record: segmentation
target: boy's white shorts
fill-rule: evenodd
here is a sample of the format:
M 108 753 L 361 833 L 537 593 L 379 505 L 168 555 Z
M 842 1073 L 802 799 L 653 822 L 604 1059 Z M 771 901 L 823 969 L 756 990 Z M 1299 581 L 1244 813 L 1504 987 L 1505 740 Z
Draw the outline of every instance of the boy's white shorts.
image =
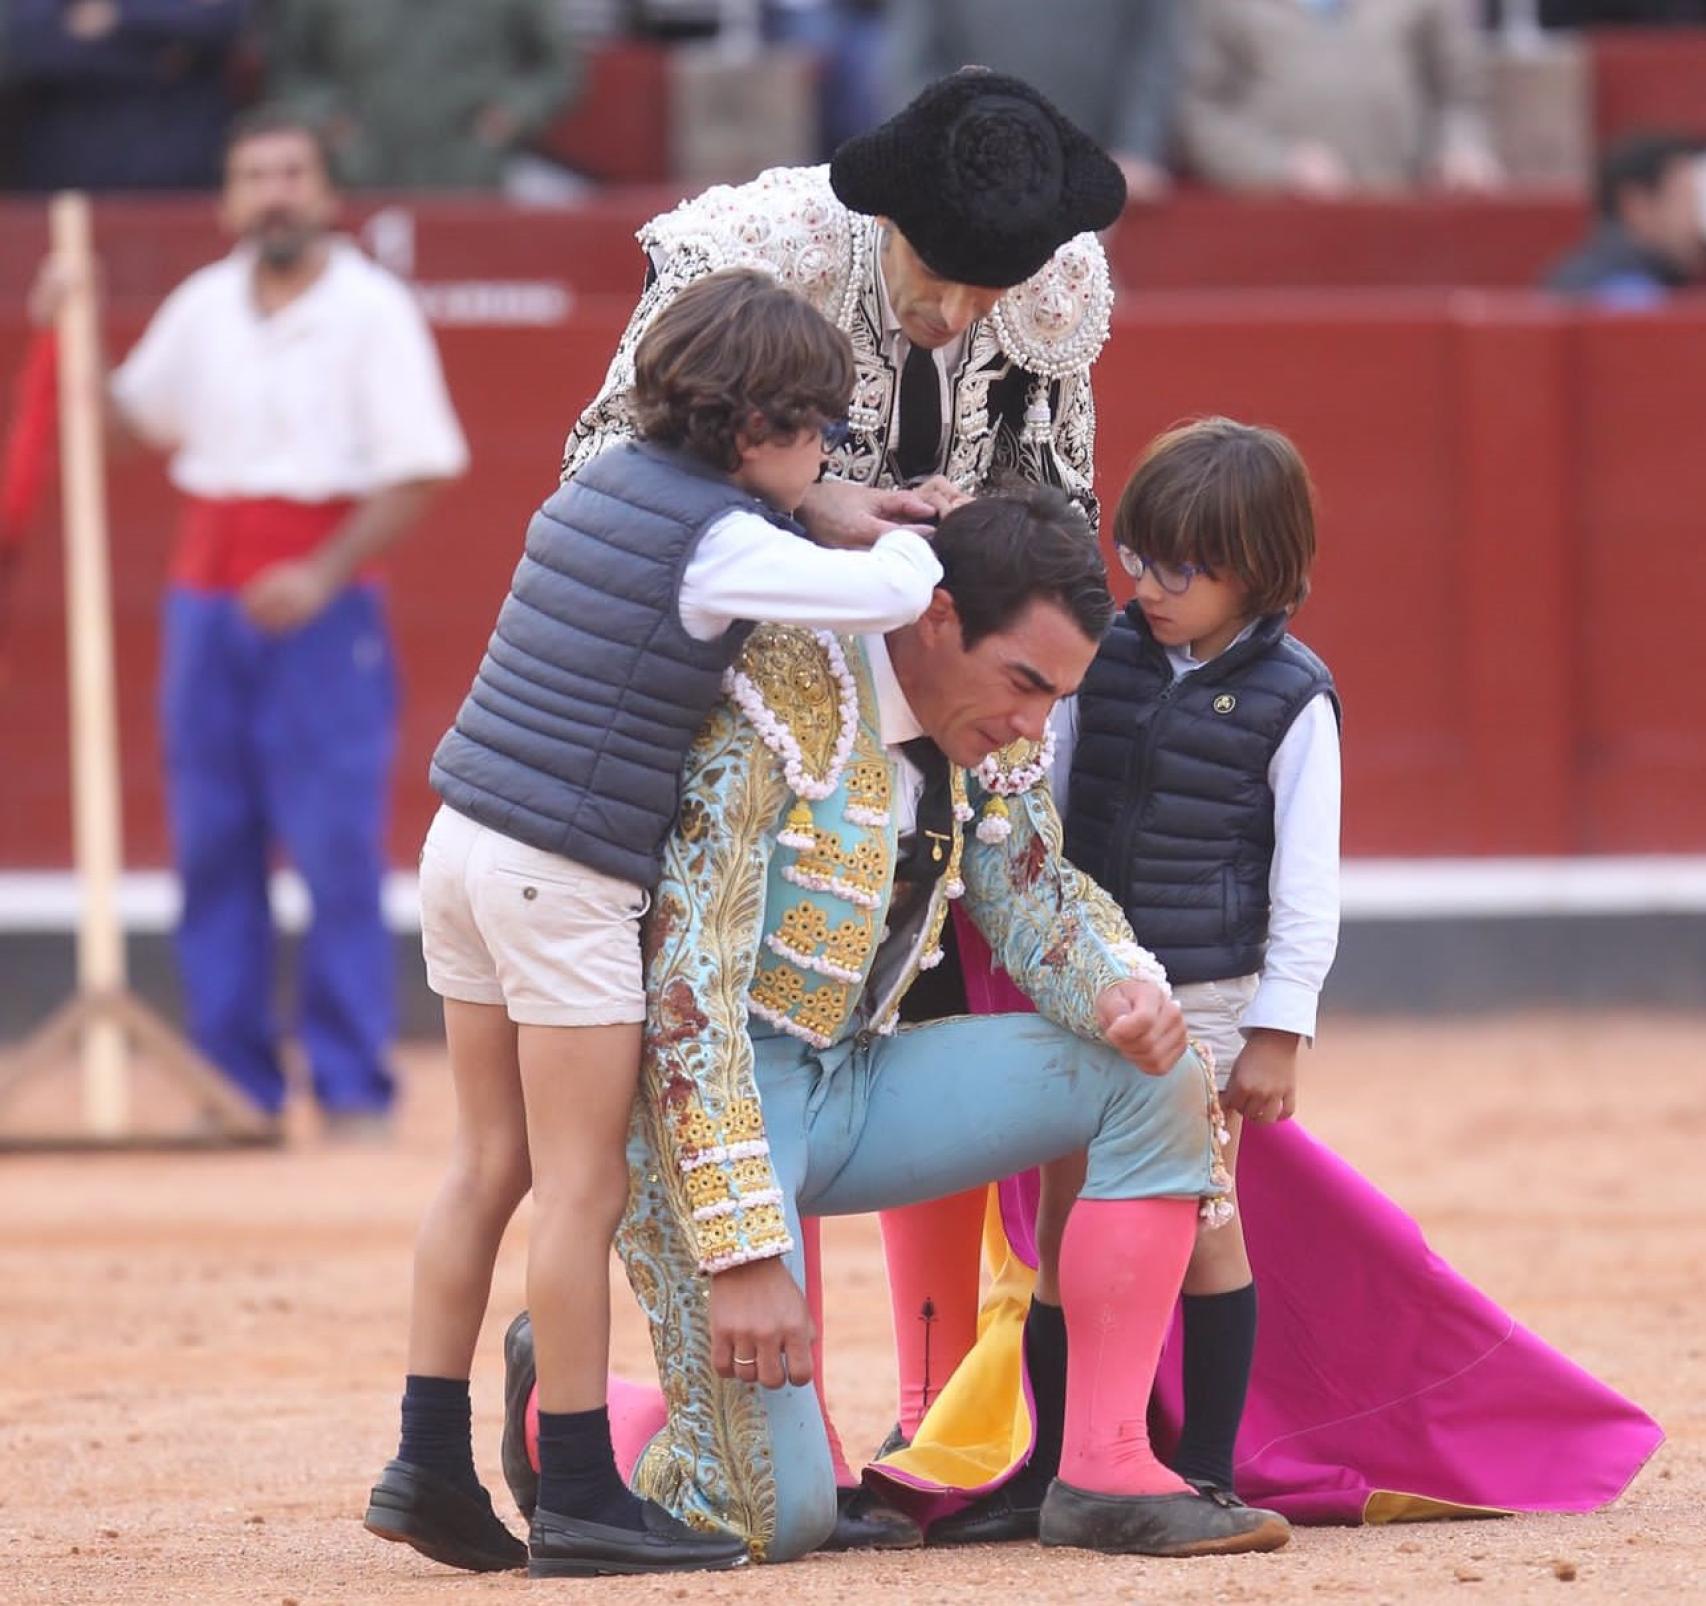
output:
M 1184 1014 L 1188 1034 L 1193 1040 L 1206 1042 L 1214 1053 L 1216 1086 L 1225 1091 L 1234 1065 L 1246 1042 L 1241 1027 L 1242 1017 L 1255 997 L 1260 981 L 1259 973 L 1218 981 L 1173 985 L 1173 996 Z
M 422 942 L 429 985 L 445 999 L 504 1007 L 513 1022 L 530 1025 L 579 1026 L 636 1023 L 645 1018 L 639 923 L 650 902 L 645 890 L 558 855 L 528 846 L 441 805 L 427 834 L 419 863 Z

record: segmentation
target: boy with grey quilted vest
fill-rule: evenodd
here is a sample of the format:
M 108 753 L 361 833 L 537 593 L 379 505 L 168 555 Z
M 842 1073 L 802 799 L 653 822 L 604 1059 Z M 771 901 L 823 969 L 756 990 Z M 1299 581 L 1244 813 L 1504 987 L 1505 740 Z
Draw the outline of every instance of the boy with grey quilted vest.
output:
M 1305 599 L 1316 542 L 1310 482 L 1300 456 L 1283 434 L 1212 417 L 1169 430 L 1148 447 L 1121 496 L 1113 531 L 1117 554 L 1136 582 L 1135 599 L 1114 623 L 1074 703 L 1056 712 L 1057 777 L 1070 777 L 1062 804 L 1067 856 L 1120 900 L 1135 932 L 1165 966 L 1191 1036 L 1212 1050 L 1231 1139 L 1226 1160 L 1235 1173 L 1240 1122 L 1288 1120 L 1295 1108 L 1298 1048 L 1315 1032 L 1317 999 L 1336 950 L 1339 916 L 1340 751 L 1338 698 L 1327 665 L 1289 633 L 1290 618 Z M 1200 1234 L 1183 1286 L 1185 1414 L 1173 1469 L 1206 1494 L 1233 1501 L 1233 1450 L 1250 1374 L 1256 1326 L 1256 1294 L 1237 1216 Z
M 660 311 L 637 346 L 632 404 L 640 435 L 592 459 L 538 511 L 472 689 L 433 758 L 430 779 L 444 801 L 422 849 L 420 886 L 427 979 L 442 998 L 459 1117 L 450 1170 L 424 1219 L 417 1246 L 400 1449 L 372 1491 L 365 1526 L 455 1567 L 565 1576 L 730 1567 L 746 1559 L 742 1540 L 693 1530 L 630 1491 L 615 1467 L 606 1399 L 609 1248 L 629 1192 L 626 1143 L 646 1012 L 639 928 L 675 817 L 681 765 L 746 634 L 763 619 L 847 633 L 885 632 L 913 621 L 928 605 L 942 572 L 927 541 L 912 530 L 889 530 L 866 551 L 815 547 L 790 517 L 844 432 L 855 370 L 847 336 L 763 272 L 728 269 L 693 284 Z M 539 1495 L 526 1548 L 496 1516 L 472 1466 L 468 1380 L 501 1235 L 529 1187 L 534 1197 L 526 1281 L 538 1366 Z

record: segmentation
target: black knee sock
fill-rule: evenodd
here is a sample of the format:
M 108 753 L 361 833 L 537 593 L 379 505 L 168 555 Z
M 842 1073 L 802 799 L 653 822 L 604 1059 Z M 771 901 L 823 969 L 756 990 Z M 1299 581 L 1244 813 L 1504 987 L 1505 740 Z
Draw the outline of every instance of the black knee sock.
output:
M 1013 1481 L 1013 1494 L 1033 1494 L 1040 1499 L 1059 1470 L 1064 1431 L 1067 1363 L 1067 1333 L 1063 1309 L 1033 1298 L 1026 1318 L 1023 1342 L 1024 1358 L 1036 1414 L 1036 1440 L 1030 1460 Z
M 540 1476 L 537 1507 L 554 1514 L 636 1530 L 641 1529 L 643 1502 L 626 1485 L 617 1469 L 611 1442 L 608 1408 L 570 1413 L 539 1412 L 539 1444 Z
M 444 1480 L 473 1489 L 480 1487 L 471 1454 L 471 1412 L 468 1380 L 412 1375 L 406 1376 L 401 1408 L 401 1429 L 398 1459 L 419 1467 Z
M 1233 1486 L 1233 1453 L 1249 1382 L 1257 1324 L 1257 1297 L 1255 1284 L 1217 1295 L 1183 1296 L 1183 1353 L 1184 1421 L 1171 1466 L 1180 1476 L 1230 1490 Z

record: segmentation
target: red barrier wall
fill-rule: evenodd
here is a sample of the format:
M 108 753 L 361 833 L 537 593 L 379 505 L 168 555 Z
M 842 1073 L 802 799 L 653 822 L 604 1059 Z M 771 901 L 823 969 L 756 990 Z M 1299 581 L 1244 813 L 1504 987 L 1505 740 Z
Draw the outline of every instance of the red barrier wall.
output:
M 1157 209 L 1131 209 L 1107 240 L 1116 280 L 1126 290 L 1370 287 L 1529 287 L 1582 234 L 1588 217 L 1584 202 L 1553 194 L 1326 203 L 1186 191 Z M 645 220 L 680 197 L 678 188 L 650 187 L 613 190 L 569 211 L 517 212 L 484 201 L 359 195 L 346 204 L 346 224 L 375 238 L 374 215 L 386 213 L 392 241 L 404 254 L 386 263 L 424 280 L 551 281 L 575 297 L 636 294 L 644 271 L 632 234 Z M 176 283 L 222 249 L 208 202 L 189 197 L 174 200 L 102 198 L 97 210 L 97 232 L 108 294 L 117 309 L 144 314 Z M 46 242 L 45 215 L 40 205 L 0 201 L 0 306 L 21 302 Z
M 1706 607 L 1706 453 L 1706 310 L 1614 318 L 1575 313 L 1527 294 L 1386 292 L 1125 295 L 1097 375 L 1103 493 L 1112 494 L 1145 438 L 1180 415 L 1216 410 L 1277 425 L 1294 434 L 1314 470 L 1322 501 L 1322 560 L 1299 631 L 1333 662 L 1347 701 L 1346 851 L 1359 854 L 1544 853 L 1706 849 L 1706 683 L 1696 642 Z M 465 689 L 507 582 L 528 513 L 553 486 L 562 433 L 599 378 L 631 301 L 625 295 L 580 297 L 562 324 L 528 328 L 454 323 L 438 331 L 451 385 L 473 445 L 475 472 L 446 495 L 394 561 L 392 594 L 408 689 L 394 851 L 409 863 L 430 809 L 425 759 Z M 63 865 L 69 858 L 59 546 L 48 523 L 25 556 L 0 685 L 0 865 Z M 158 464 L 139 459 L 114 467 L 112 514 L 129 862 L 165 861 L 152 708 L 156 610 L 173 506 Z M 24 331 L 0 322 L 0 373 L 15 368 Z M 114 346 L 122 349 L 139 323 L 115 317 Z
M 1592 64 L 1594 132 L 1600 146 L 1621 135 L 1647 129 L 1671 129 L 1706 136 L 1706 30 L 1690 28 L 1611 28 L 1593 31 L 1588 38 Z

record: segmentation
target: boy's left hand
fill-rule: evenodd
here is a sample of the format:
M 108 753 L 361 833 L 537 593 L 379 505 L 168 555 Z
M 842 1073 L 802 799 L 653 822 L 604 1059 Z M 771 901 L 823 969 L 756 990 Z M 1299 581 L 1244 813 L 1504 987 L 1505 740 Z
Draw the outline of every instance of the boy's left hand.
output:
M 1222 1110 L 1256 1122 L 1277 1122 L 1293 1117 L 1296 1101 L 1298 1035 L 1266 1028 L 1253 1028 L 1247 1035 L 1247 1043 L 1234 1065 L 1228 1084 L 1221 1097 Z

